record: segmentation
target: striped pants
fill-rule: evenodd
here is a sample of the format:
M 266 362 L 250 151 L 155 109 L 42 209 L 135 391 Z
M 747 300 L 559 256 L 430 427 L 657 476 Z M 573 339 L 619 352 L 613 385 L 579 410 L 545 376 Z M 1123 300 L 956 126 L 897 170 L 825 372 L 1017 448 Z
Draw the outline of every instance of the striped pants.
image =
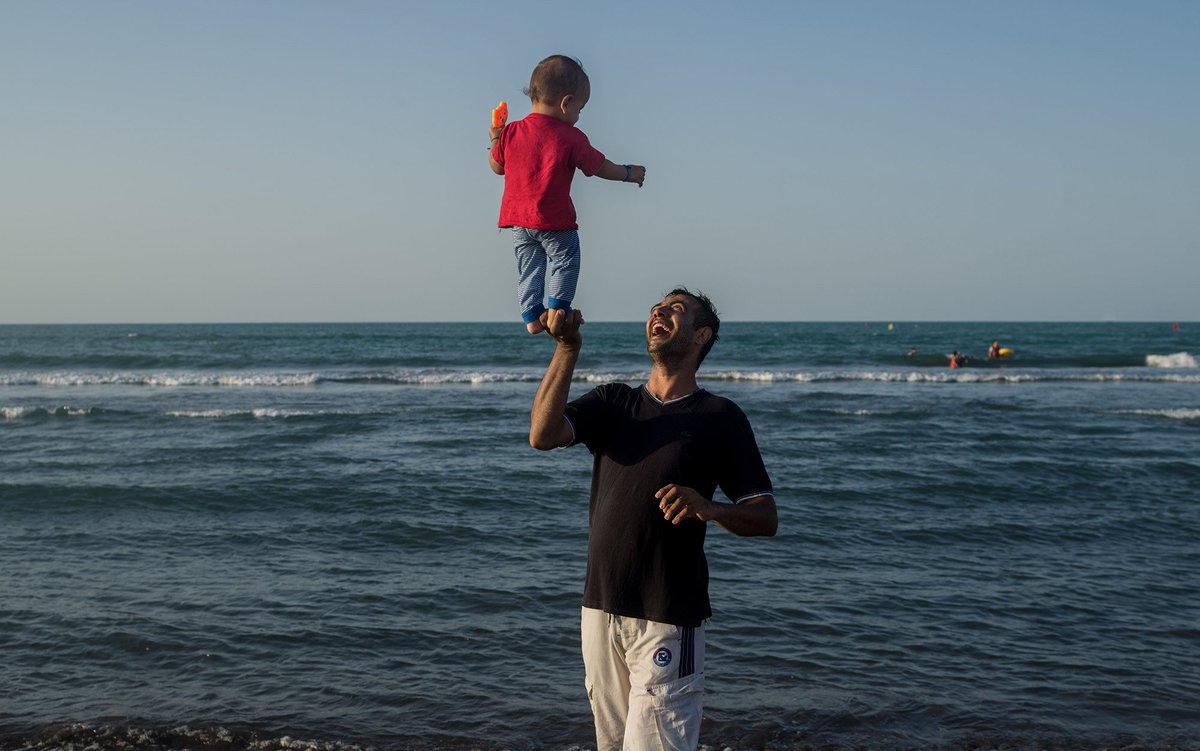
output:
M 697 747 L 703 707 L 704 669 L 704 627 L 683 627 L 609 614 L 597 609 L 583 608 L 581 620 L 582 649 L 585 668 L 585 682 L 595 721 L 598 751 L 694 751 Z
M 581 254 L 578 232 L 574 230 L 546 231 L 511 227 L 518 273 L 518 295 L 522 321 L 528 323 L 538 320 L 546 308 L 569 310 L 575 294 L 579 274 Z

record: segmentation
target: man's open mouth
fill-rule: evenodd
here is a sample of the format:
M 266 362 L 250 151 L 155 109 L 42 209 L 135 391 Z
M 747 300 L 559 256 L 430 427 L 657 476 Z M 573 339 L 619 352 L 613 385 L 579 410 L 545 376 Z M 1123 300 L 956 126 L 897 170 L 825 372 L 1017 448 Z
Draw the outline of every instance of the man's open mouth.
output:
M 665 336 L 669 336 L 670 332 L 670 328 L 665 324 L 661 322 L 656 322 L 651 325 L 650 333 L 652 337 Z

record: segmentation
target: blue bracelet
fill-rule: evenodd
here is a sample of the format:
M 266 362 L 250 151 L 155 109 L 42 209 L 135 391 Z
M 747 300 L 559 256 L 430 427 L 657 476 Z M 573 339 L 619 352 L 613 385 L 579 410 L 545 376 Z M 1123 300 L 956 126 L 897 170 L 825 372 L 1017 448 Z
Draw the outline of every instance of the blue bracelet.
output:
M 627 182 L 631 181 L 631 166 L 627 164 L 628 165 L 624 165 L 626 171 L 626 175 L 623 181 Z

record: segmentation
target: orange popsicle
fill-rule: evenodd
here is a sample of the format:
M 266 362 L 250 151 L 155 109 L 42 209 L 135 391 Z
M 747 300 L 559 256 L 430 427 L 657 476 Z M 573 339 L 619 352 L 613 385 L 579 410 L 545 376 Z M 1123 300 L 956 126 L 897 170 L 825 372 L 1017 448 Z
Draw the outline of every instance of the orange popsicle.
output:
M 508 108 L 505 101 L 501 101 L 497 107 L 492 110 L 492 127 L 495 128 L 503 127 L 506 123 L 508 115 Z

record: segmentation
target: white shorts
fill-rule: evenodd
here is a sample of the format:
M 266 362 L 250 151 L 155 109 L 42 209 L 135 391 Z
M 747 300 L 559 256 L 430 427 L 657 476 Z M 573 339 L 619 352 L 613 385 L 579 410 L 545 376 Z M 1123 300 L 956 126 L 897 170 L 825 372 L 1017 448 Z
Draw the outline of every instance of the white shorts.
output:
M 599 610 L 583 607 L 581 621 L 582 650 L 585 668 L 585 682 L 595 721 L 598 751 L 692 751 L 697 748 L 703 705 L 704 671 L 704 626 L 684 627 L 609 614 Z

